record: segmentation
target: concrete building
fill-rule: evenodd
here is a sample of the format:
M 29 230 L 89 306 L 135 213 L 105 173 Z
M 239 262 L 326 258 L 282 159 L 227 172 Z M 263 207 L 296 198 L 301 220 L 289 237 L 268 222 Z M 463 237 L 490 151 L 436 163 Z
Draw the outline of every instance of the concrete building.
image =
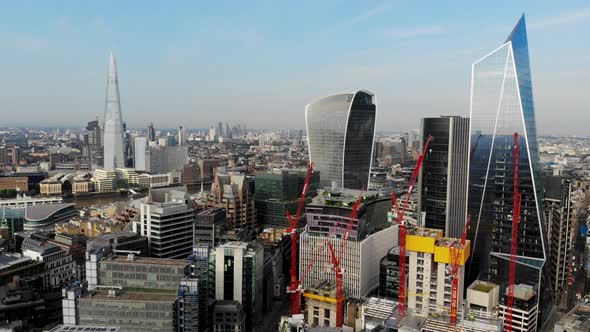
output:
M 590 331 L 590 306 L 586 305 L 578 305 L 569 312 L 556 323 L 554 327 L 554 332 L 583 332 Z
M 379 286 L 379 277 L 380 261 L 387 254 L 388 250 L 398 244 L 398 226 L 388 223 L 386 216 L 390 206 L 389 199 L 380 197 L 375 193 L 365 192 L 365 201 L 361 204 L 348 239 L 346 253 L 342 259 L 341 266 L 345 272 L 343 278 L 344 290 L 347 297 L 360 298 L 367 295 Z M 340 248 L 342 236 L 346 233 L 352 207 L 360 191 L 350 191 L 340 192 L 333 192 L 321 192 L 306 208 L 307 225 L 299 240 L 299 266 L 308 266 L 314 257 L 318 256 L 317 260 L 303 282 L 303 288 L 312 287 L 315 283 L 325 280 L 335 281 L 335 274 L 332 268 L 332 258 L 325 242 L 326 236 L 333 236 L 332 245 L 336 248 Z M 300 269 L 300 278 L 305 269 Z
M 457 116 L 444 116 L 436 118 L 423 118 L 421 126 L 422 145 L 431 134 L 433 139 L 430 143 L 418 178 L 418 216 L 424 215 L 424 227 L 443 230 L 446 236 L 458 238 L 462 235 L 467 216 L 467 204 L 469 143 L 469 119 Z
M 28 193 L 29 189 L 28 182 L 28 177 L 24 176 L 17 176 L 19 177 L 11 176 L 2 176 L 0 179 L 0 190 L 13 190 Z
M 146 137 L 135 137 L 134 142 L 134 168 L 138 171 L 146 171 L 146 152 L 148 145 Z
M 311 327 L 319 327 L 323 326 L 328 327 L 336 327 L 336 312 L 337 310 L 336 283 L 333 281 L 326 280 L 318 282 L 315 286 L 305 289 L 303 296 L 306 300 L 305 308 L 307 320 Z
M 60 181 L 53 179 L 47 179 L 40 182 L 40 194 L 42 195 L 51 196 L 58 195 L 56 196 L 62 195 L 62 184 Z
M 234 242 L 229 242 L 218 246 L 215 250 L 215 298 L 219 301 L 235 301 L 240 303 L 246 316 L 246 331 L 252 331 L 262 320 L 262 305 L 263 272 L 264 256 L 263 247 L 254 243 Z
M 413 296 L 408 296 L 408 308 L 427 315 L 431 313 L 441 314 L 451 307 L 451 300 L 450 295 L 452 278 L 450 265 L 453 259 L 452 255 L 457 255 L 457 262 L 460 266 L 458 273 L 459 282 L 458 289 L 458 306 L 462 307 L 464 298 L 465 264 L 470 255 L 470 241 L 466 242 L 464 249 L 460 249 L 460 239 L 442 237 L 442 230 L 422 228 L 409 228 L 407 231 L 406 246 L 409 263 L 407 269 L 408 283 L 407 292 Z
M 193 238 L 193 244 L 196 245 L 201 243 L 208 244 L 212 246 L 216 246 L 221 242 L 223 233 L 227 226 L 226 213 L 224 209 L 218 208 L 212 208 L 196 213 L 195 220 Z
M 156 332 L 167 332 L 175 330 L 176 317 L 177 297 L 174 291 L 168 293 L 164 292 L 157 293 L 151 292 L 120 291 L 115 288 L 110 290 L 95 290 L 81 297 L 78 302 L 79 306 L 79 321 L 81 325 L 120 326 L 122 331 L 137 332 L 153 331 Z
M 580 189 L 576 190 L 571 180 L 569 179 L 557 176 L 548 176 L 543 178 L 543 187 L 544 191 L 543 200 L 543 210 L 548 227 L 549 258 L 548 262 L 549 266 L 550 280 L 549 280 L 552 290 L 555 303 L 559 305 L 566 289 L 572 261 L 572 257 L 576 255 L 574 248 L 575 235 L 577 227 L 578 217 L 582 202 L 585 196 L 584 192 Z
M 103 129 L 104 131 L 103 141 L 104 153 L 104 162 L 103 167 L 108 170 L 113 170 L 119 167 L 125 167 L 125 153 L 124 134 L 118 83 L 117 67 L 115 58 L 111 52 L 109 59 L 109 69 L 108 76 Z
M 100 260 L 98 267 L 98 285 L 110 285 L 121 286 L 124 288 L 139 289 L 176 290 L 182 279 L 189 271 L 189 264 L 188 260 L 141 257 L 131 257 L 125 256 L 109 255 Z
M 110 192 L 116 190 L 116 178 L 117 180 L 116 174 L 114 168 L 112 169 L 96 169 L 94 172 L 94 176 L 92 179 L 94 186 L 96 192 Z
M 244 313 L 243 306 L 237 301 L 223 300 L 216 303 L 213 310 L 213 332 L 241 332 L 252 331 L 246 328 L 246 314 Z
M 149 145 L 146 151 L 145 162 L 146 160 L 145 170 L 152 174 L 156 174 L 167 173 L 173 171 L 179 171 L 183 169 L 183 166 L 187 164 L 188 160 L 188 146 Z
M 93 238 L 100 235 L 118 232 L 122 231 L 125 225 L 117 223 L 114 219 L 109 219 L 99 218 L 93 217 L 87 218 L 74 218 L 66 222 L 55 224 L 55 230 L 56 234 L 78 235 L 82 235 L 89 238 Z
M 227 226 L 227 230 L 236 234 L 242 233 L 244 236 L 238 236 L 239 239 L 245 241 L 253 239 L 255 235 L 256 217 L 254 196 L 249 187 L 248 179 L 245 175 L 225 174 L 217 174 L 213 187 L 212 193 L 207 200 L 210 207 L 224 208 L 226 212 Z
M 115 250 L 119 250 L 137 251 L 141 252 L 135 256 L 148 256 L 148 243 L 146 238 L 135 233 L 127 231 L 121 231 L 119 232 L 115 232 L 103 234 L 95 237 L 86 244 L 88 249 L 103 247 L 109 247 Z
M 74 279 L 76 275 L 75 268 L 75 263 L 72 258 L 72 256 L 63 249 L 55 245 L 43 243 L 42 244 L 23 250 L 23 256 L 28 257 L 36 261 L 43 262 L 48 273 L 44 277 L 44 287 L 51 288 L 60 287 L 66 283 Z
M 148 239 L 149 255 L 153 257 L 164 258 L 181 258 L 185 259 L 192 253 L 193 239 L 193 230 L 196 211 L 195 206 L 187 192 L 187 187 L 176 187 L 172 188 L 165 188 L 151 189 L 147 197 L 140 202 L 140 217 L 133 222 L 133 232 L 146 237 Z
M 72 182 L 72 194 L 76 195 L 81 194 L 89 193 L 94 191 L 94 183 L 90 179 L 86 179 L 78 178 L 79 179 L 74 179 Z
M 484 281 L 476 280 L 467 289 L 466 303 L 465 306 L 468 313 L 479 317 L 498 317 L 499 290 L 499 286 L 493 283 Z
M 535 287 L 525 284 L 518 284 L 514 286 L 514 304 L 512 310 L 512 331 L 519 332 L 535 332 L 539 330 L 538 326 L 539 316 L 539 306 L 537 303 L 537 295 L 535 291 Z M 507 301 L 508 287 L 505 288 L 505 293 L 501 295 L 499 303 L 499 312 L 498 316 L 503 319 L 505 327 L 508 323 L 506 318 L 507 308 Z

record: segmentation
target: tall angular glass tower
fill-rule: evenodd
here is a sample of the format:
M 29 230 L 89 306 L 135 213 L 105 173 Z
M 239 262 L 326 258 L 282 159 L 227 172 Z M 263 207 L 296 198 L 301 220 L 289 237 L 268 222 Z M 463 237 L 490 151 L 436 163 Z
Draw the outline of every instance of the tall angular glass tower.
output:
M 376 120 L 376 107 L 373 94 L 367 91 L 358 91 L 354 93 L 334 95 L 319 99 L 307 105 L 305 109 L 306 124 L 310 161 L 313 161 L 320 172 L 320 186 L 326 186 L 335 185 L 340 188 L 357 189 L 368 186 L 372 157 Z
M 542 286 L 547 252 L 546 228 L 543 216 L 538 151 L 525 19 L 523 14 L 505 42 L 498 48 L 473 64 L 472 73 L 470 145 L 471 149 L 468 206 L 473 221 L 471 228 L 474 252 L 470 270 L 470 278 L 488 278 L 501 286 L 501 303 L 505 298 L 504 292 L 508 285 L 513 205 L 513 164 L 514 132 L 519 134 L 520 155 L 519 160 L 520 193 L 522 197 L 521 219 L 518 229 L 516 271 L 516 284 L 531 285 L 535 293 L 534 303 L 539 306 L 541 314 L 546 313 L 543 306 L 551 302 Z
M 114 169 L 120 167 L 125 167 L 123 125 L 119 93 L 116 60 L 111 52 L 109 62 L 109 68 L 105 102 L 104 127 L 104 163 L 103 167 L 106 169 Z

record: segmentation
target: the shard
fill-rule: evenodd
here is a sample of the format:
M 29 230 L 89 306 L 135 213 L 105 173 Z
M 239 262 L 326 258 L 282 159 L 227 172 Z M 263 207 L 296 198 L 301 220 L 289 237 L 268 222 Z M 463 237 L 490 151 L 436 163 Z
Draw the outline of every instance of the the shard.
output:
M 513 206 L 513 169 L 514 133 L 518 133 L 520 150 L 519 159 L 519 170 L 521 202 L 521 218 L 518 229 L 515 284 L 524 284 L 532 288 L 534 296 L 527 305 L 537 309 L 542 319 L 546 318 L 551 301 L 547 293 L 548 287 L 544 287 L 546 254 L 547 250 L 546 227 L 543 216 L 538 150 L 527 37 L 524 14 L 503 44 L 495 50 L 473 64 L 472 75 L 470 148 L 469 212 L 475 222 L 473 238 L 474 248 L 470 271 L 471 279 L 479 272 L 479 278 L 486 278 L 501 285 L 501 303 L 505 301 L 504 289 L 508 286 L 509 267 L 512 239 L 511 235 Z
M 104 123 L 103 127 L 104 135 L 104 169 L 113 169 L 121 167 L 125 167 L 123 123 L 122 119 L 116 63 L 115 58 L 111 52 L 109 62 L 109 67 L 107 84 L 105 106 Z

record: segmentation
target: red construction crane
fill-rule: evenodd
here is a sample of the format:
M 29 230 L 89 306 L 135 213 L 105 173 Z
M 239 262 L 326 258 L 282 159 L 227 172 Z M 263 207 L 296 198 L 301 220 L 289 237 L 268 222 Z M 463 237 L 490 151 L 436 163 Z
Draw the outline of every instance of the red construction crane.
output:
M 399 271 L 400 269 L 399 280 L 398 311 L 401 317 L 405 317 L 406 311 L 406 227 L 404 219 L 405 212 L 420 171 L 425 155 L 428 150 L 428 147 L 432 139 L 432 135 L 430 134 L 425 143 L 422 151 L 418 159 L 406 192 L 406 196 L 400 210 L 395 193 L 392 193 L 392 208 L 395 208 L 397 213 L 397 222 L 399 225 L 399 246 L 400 250 L 399 261 Z
M 460 246 L 457 247 L 455 243 L 450 247 L 450 255 L 451 261 L 450 268 L 452 276 L 451 303 L 450 318 L 450 322 L 451 326 L 455 326 L 457 324 L 458 298 L 458 293 L 459 281 L 458 274 L 460 266 L 460 261 L 462 254 L 465 249 L 465 245 L 468 231 L 470 226 L 471 220 L 471 216 L 468 216 L 464 228 L 461 239 Z
M 337 256 L 332 244 L 329 240 L 328 245 L 332 260 L 333 267 L 336 274 L 336 296 L 337 304 L 336 327 L 342 327 L 343 323 L 343 303 L 344 299 L 343 284 L 343 272 L 340 265 L 344 252 L 346 248 L 348 239 L 358 212 L 360 204 L 365 187 L 363 186 L 359 195 L 353 206 L 349 221 L 348 222 L 346 231 L 341 241 L 339 251 Z
M 517 240 L 518 234 L 518 230 L 521 214 L 521 195 L 519 191 L 519 137 L 518 133 L 514 133 L 513 169 L 513 188 L 514 192 L 513 199 L 512 234 L 511 243 L 511 250 L 509 272 L 509 278 L 508 295 L 506 317 L 506 331 L 512 331 L 512 312 L 514 301 L 514 288 L 516 269 Z
M 298 206 L 295 218 L 293 218 L 287 209 L 286 214 L 289 225 L 287 232 L 291 234 L 291 249 L 290 284 L 288 292 L 292 295 L 290 297 L 291 315 L 302 313 L 301 312 L 301 294 L 300 283 L 297 277 L 297 259 L 298 237 L 297 229 L 302 212 L 308 187 L 313 170 L 313 162 L 311 162 L 309 166 L 303 186 L 302 192 L 298 202 Z

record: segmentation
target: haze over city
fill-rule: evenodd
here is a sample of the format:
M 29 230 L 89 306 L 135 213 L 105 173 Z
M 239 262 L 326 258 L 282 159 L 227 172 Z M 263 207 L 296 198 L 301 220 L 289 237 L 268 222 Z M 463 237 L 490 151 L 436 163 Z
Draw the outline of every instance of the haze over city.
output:
M 118 59 L 122 110 L 129 127 L 144 127 L 148 118 L 164 127 L 174 127 L 181 121 L 189 127 L 205 128 L 216 121 L 250 120 L 256 128 L 304 128 L 303 108 L 307 103 L 331 93 L 366 88 L 375 93 L 380 110 L 376 130 L 397 131 L 417 127 L 420 117 L 444 114 L 468 115 L 471 63 L 489 52 L 489 42 L 501 43 L 501 32 L 525 11 L 529 22 L 531 59 L 538 134 L 586 135 L 589 75 L 590 71 L 589 44 L 584 42 L 590 29 L 590 8 L 586 1 L 550 2 L 528 1 L 451 2 L 369 1 L 305 1 L 294 4 L 278 4 L 271 1 L 227 3 L 176 2 L 173 7 L 165 3 L 147 2 L 142 6 L 114 1 L 94 2 L 65 1 L 58 3 L 20 1 L 3 4 L 0 26 L 0 61 L 5 64 L 0 80 L 1 126 L 43 126 L 76 127 L 95 115 L 103 115 L 105 72 L 109 51 L 114 52 Z

